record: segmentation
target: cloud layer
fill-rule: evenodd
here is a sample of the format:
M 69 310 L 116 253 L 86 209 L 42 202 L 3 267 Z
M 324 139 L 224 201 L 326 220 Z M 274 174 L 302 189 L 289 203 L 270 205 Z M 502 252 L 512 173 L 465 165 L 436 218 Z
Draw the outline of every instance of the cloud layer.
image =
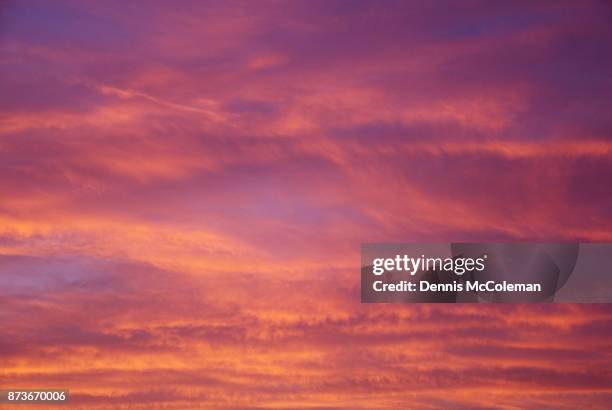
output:
M 513 306 L 363 306 L 359 304 L 359 244 L 374 241 L 612 240 L 609 181 L 612 177 L 612 82 L 612 9 L 604 2 L 509 3 L 505 2 L 224 2 L 62 3 L 0 3 L 0 386 L 70 388 L 75 408 L 306 408 L 311 409 L 484 408 L 606 408 L 612 396 L 612 308 L 599 305 Z

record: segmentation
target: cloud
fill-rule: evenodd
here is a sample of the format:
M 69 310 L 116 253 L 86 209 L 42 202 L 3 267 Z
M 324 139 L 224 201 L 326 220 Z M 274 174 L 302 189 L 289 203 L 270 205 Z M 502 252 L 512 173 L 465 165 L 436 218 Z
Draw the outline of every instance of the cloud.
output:
M 174 8 L 155 1 L 142 5 L 118 3 L 8 3 L 0 5 L 0 295 L 2 386 L 70 387 L 75 408 L 381 408 L 607 408 L 610 398 L 610 308 L 604 305 L 360 306 L 357 265 L 360 243 L 376 241 L 563 240 L 607 241 L 612 237 L 607 181 L 610 171 L 609 73 L 612 68 L 610 8 L 601 2 L 515 4 L 476 2 L 470 7 L 455 4 L 351 2 L 179 2 Z

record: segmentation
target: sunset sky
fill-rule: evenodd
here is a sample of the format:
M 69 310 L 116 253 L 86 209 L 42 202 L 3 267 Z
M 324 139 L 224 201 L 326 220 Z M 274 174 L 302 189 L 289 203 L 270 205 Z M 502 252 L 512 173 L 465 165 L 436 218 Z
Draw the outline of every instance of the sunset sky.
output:
M 362 242 L 563 240 L 612 243 L 612 6 L 607 1 L 210 1 L 4 1 L 0 1 L 0 388 L 69 388 L 74 409 L 608 409 L 612 400 L 612 305 L 360 305 L 360 246 Z

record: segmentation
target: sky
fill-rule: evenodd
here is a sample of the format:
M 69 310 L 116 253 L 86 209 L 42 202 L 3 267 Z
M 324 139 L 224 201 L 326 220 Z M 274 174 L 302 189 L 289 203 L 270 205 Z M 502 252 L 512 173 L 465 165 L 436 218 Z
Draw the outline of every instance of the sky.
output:
M 8 1 L 0 2 L 0 386 L 20 388 L 68 388 L 74 409 L 541 409 L 608 408 L 612 395 L 612 310 L 609 305 L 360 305 L 360 244 L 365 242 L 536 241 L 612 242 L 612 115 L 612 8 L 606 1 L 409 1 L 175 1 Z

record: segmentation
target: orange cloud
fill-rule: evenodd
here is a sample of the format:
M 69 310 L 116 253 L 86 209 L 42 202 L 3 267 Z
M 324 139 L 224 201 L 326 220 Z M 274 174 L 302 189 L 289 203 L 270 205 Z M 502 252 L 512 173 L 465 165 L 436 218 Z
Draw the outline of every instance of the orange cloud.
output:
M 468 12 L 459 4 L 436 5 L 319 2 L 183 3 L 172 8 L 155 1 L 145 4 L 7 3 L 0 6 L 0 265 L 0 385 L 21 388 L 69 388 L 74 409 L 256 409 L 541 408 L 545 409 L 608 408 L 612 393 L 610 348 L 612 311 L 607 305 L 375 306 L 359 304 L 359 244 L 372 241 L 527 240 L 609 241 L 612 236 L 607 180 L 612 179 L 608 81 L 612 66 L 607 8 L 596 2 L 541 4 L 481 4 Z

